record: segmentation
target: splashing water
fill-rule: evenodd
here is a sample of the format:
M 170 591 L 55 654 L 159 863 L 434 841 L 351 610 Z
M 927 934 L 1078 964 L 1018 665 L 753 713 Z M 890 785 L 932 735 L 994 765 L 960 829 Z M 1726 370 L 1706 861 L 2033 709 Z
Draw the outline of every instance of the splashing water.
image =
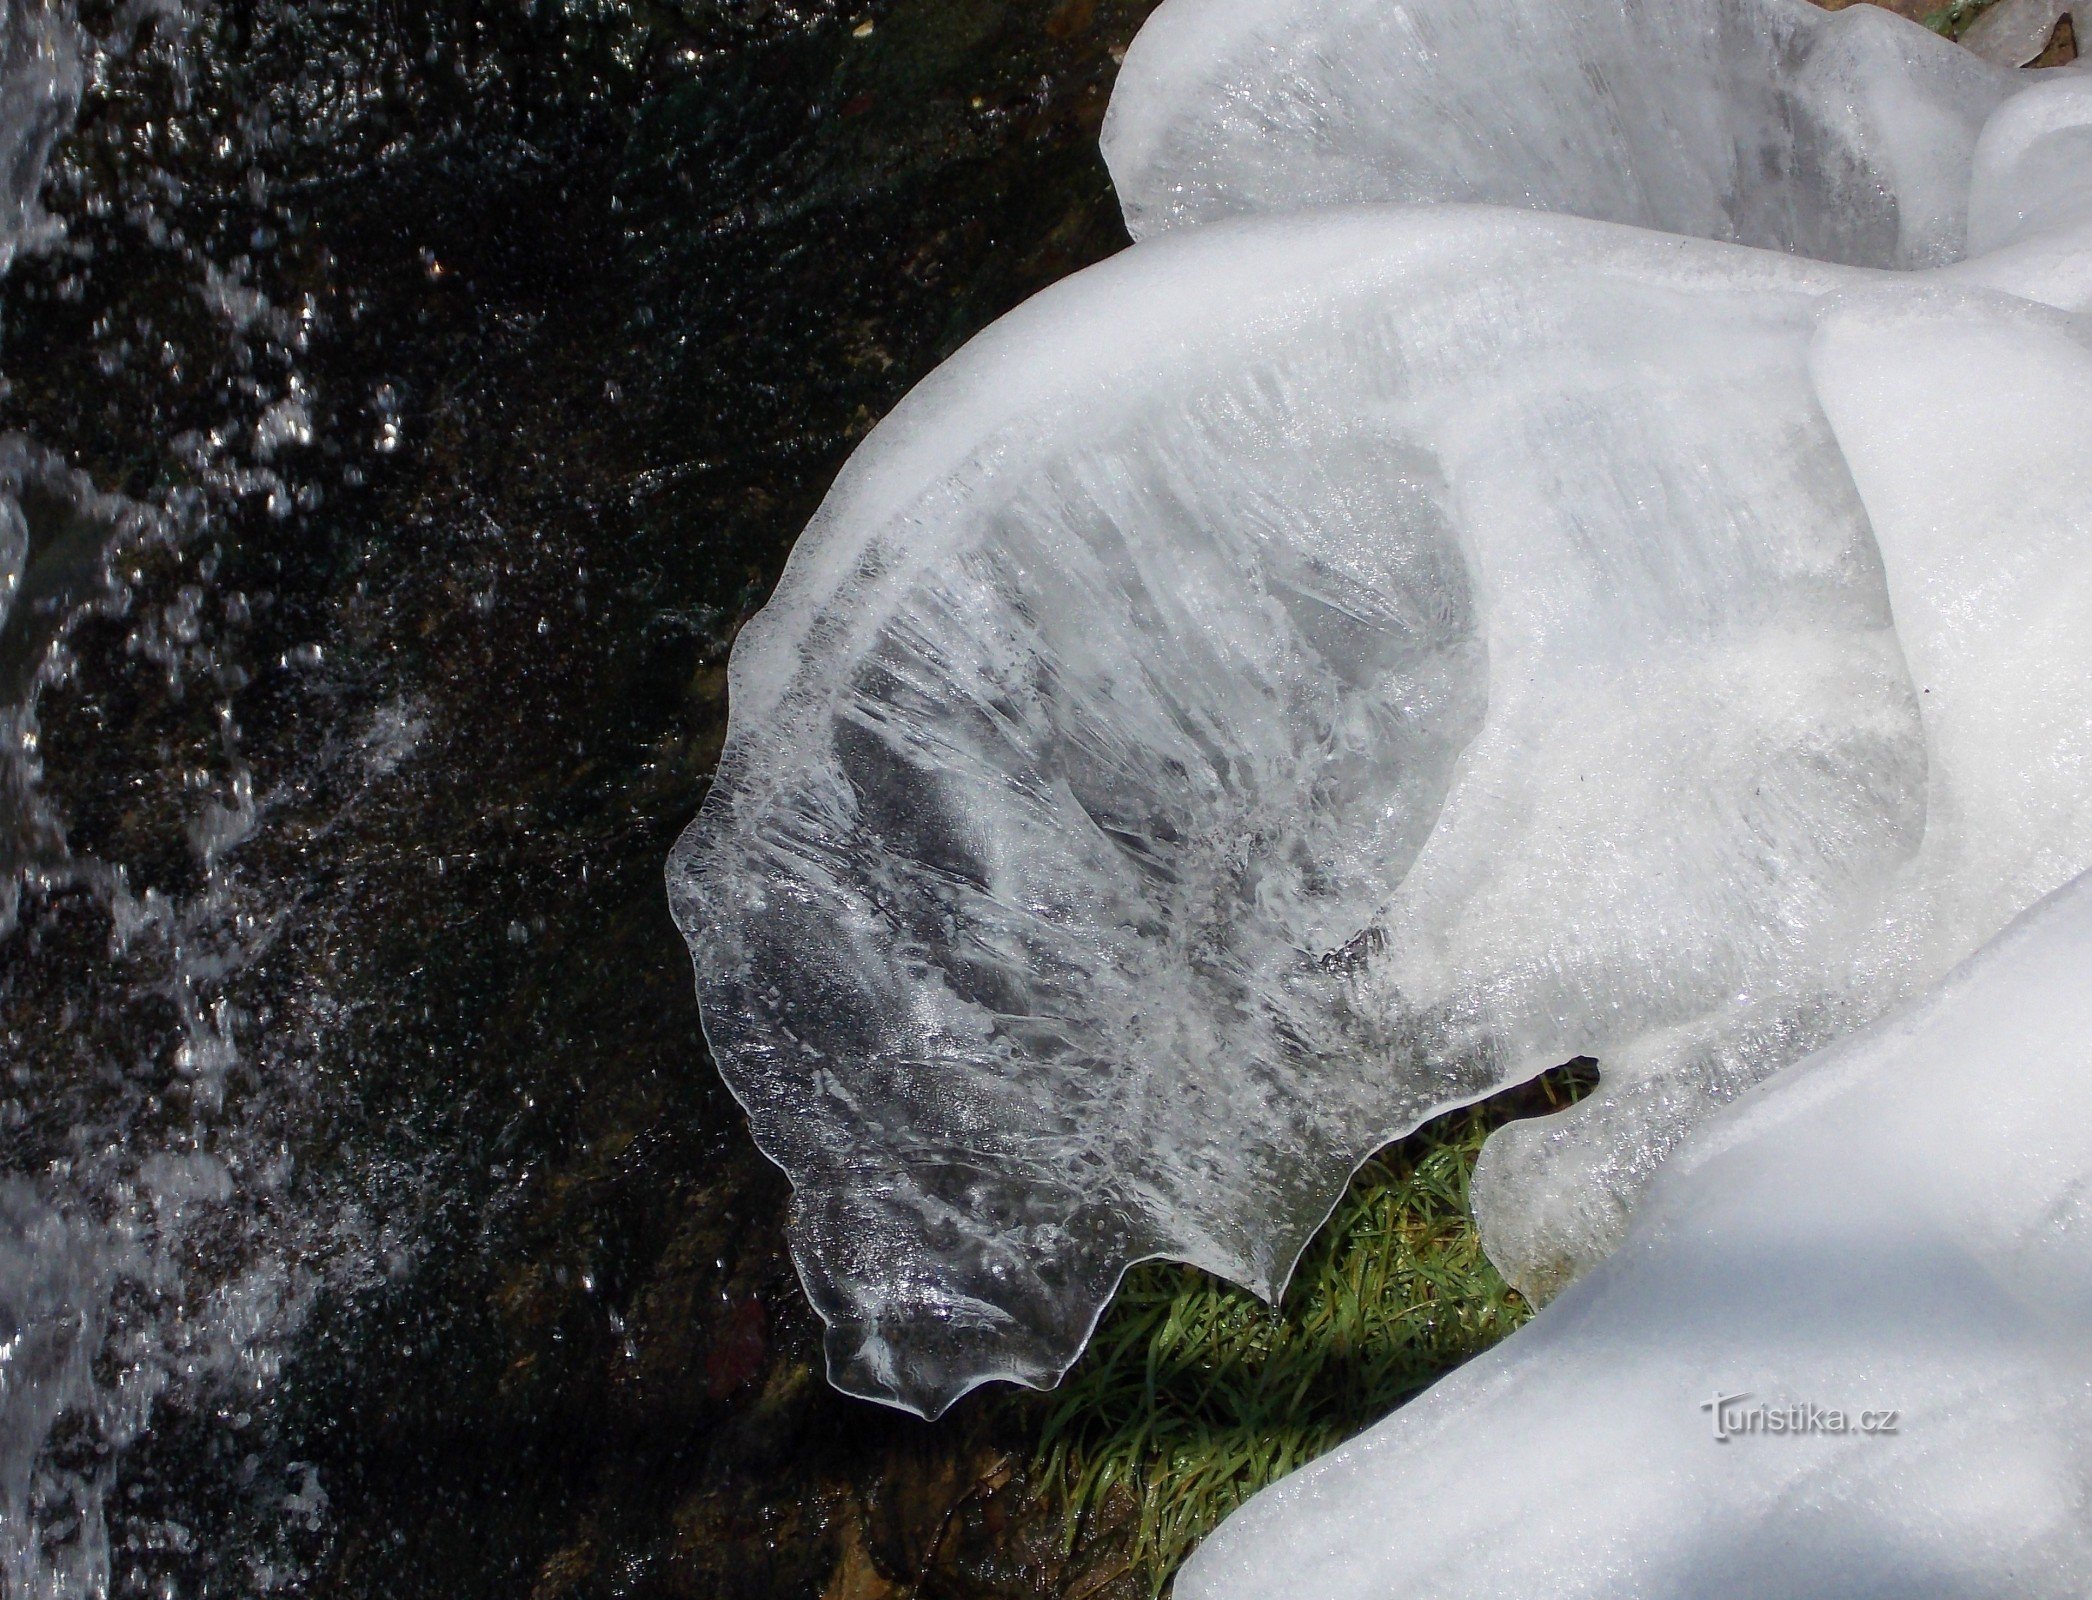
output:
M 8 0 L 0 9 L 0 273 L 10 266 L 18 249 L 35 244 L 47 224 L 37 208 L 37 196 L 54 143 L 70 121 L 82 87 L 82 50 L 71 18 L 48 0 Z
M 286 397 L 254 401 L 244 462 L 219 439 L 188 444 L 210 463 L 205 490 L 171 490 L 156 504 L 101 490 L 57 450 L 17 432 L 0 437 L 0 932 L 19 964 L 25 938 L 48 945 L 52 929 L 23 927 L 23 898 L 85 901 L 106 919 L 106 949 L 86 952 L 81 1012 L 99 989 L 122 996 L 99 1027 L 53 1043 L 9 1028 L 0 1127 L 0 1593 L 20 1600 L 109 1594 L 126 1554 L 112 1542 L 108 1513 L 125 1456 L 165 1397 L 198 1395 L 242 1425 L 241 1397 L 264 1394 L 278 1377 L 283 1339 L 310 1307 L 318 1276 L 289 1241 L 310 1234 L 285 1206 L 293 1166 L 283 1135 L 298 1093 L 249 1056 L 252 1017 L 237 998 L 238 980 L 280 932 L 285 916 L 230 858 L 263 825 L 270 799 L 257 795 L 229 709 L 222 717 L 216 763 L 182 772 L 190 856 L 177 889 L 135 888 L 131 864 L 71 848 L 65 807 L 53 794 L 37 717 L 42 697 L 77 674 L 72 639 L 87 624 L 128 624 L 124 652 L 163 671 L 170 694 L 245 680 L 234 630 L 206 623 L 207 600 L 224 617 L 246 601 L 210 593 L 214 555 L 192 562 L 198 578 L 161 596 L 158 572 L 222 534 L 212 475 L 224 501 L 263 490 L 291 493 L 270 458 L 309 435 L 294 381 Z M 88 81 L 159 10 L 129 7 L 106 39 L 45 0 L 0 0 L 0 274 L 30 256 L 66 252 L 65 228 L 39 207 L 39 192 Z M 199 296 L 238 337 L 282 329 L 266 297 L 202 258 Z M 285 1497 L 286 1515 L 319 1526 L 327 1495 L 308 1466 Z M 129 1527 L 127 1544 L 183 1553 L 195 1536 L 173 1519 Z M 51 1012 L 22 968 L 0 975 L 11 1017 Z M 171 1046 L 161 1053 L 123 1024 L 142 1008 L 157 1015 Z

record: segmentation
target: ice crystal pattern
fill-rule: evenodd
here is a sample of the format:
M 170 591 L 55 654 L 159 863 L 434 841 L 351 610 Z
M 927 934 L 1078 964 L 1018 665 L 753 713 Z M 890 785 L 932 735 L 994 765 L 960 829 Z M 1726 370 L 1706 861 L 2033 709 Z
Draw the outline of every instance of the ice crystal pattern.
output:
M 715 1060 L 795 1188 L 792 1242 L 841 1388 L 930 1414 L 990 1377 L 1046 1385 L 1068 1366 L 1129 1262 L 1170 1256 L 1273 1295 L 1359 1160 L 1427 1117 L 1579 1054 L 1601 1060 L 1603 1086 L 1575 1111 L 1498 1134 L 1476 1180 L 1486 1244 L 1514 1281 L 1545 1294 L 1606 1255 L 1662 1157 L 1718 1104 L 1929 983 L 2092 858 L 2090 489 L 2075 419 L 2091 414 L 2092 77 L 2011 72 L 1873 7 L 1823 12 L 1790 0 L 1166 0 L 1127 55 L 1103 142 L 1136 244 L 995 323 L 913 391 L 848 463 L 731 659 L 732 723 L 714 789 L 668 866 Z

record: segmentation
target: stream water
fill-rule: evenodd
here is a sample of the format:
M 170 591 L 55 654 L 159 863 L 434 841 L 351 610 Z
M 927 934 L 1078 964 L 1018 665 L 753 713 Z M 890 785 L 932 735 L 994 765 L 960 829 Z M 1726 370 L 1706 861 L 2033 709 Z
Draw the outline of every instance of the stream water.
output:
M 921 1593 L 1028 1593 L 1067 1574 L 994 1516 L 994 1414 L 976 1405 L 934 1430 L 865 1416 L 817 1383 L 808 1317 L 780 1252 L 781 1181 L 754 1156 L 703 1056 L 684 952 L 662 904 L 661 859 L 697 804 L 722 730 L 724 652 L 852 441 L 926 369 L 1008 304 L 1124 242 L 1093 145 L 1113 65 L 1140 4 L 913 0 L 867 9 L 753 0 L 0 1 L 0 1389 L 0 1596 L 882 1593 L 875 1570 L 913 1566 Z

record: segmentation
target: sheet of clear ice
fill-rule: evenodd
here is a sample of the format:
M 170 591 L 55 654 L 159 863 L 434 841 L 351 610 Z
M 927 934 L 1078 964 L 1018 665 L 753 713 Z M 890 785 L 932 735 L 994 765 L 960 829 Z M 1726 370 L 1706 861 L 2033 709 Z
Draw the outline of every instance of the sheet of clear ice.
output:
M 668 869 L 715 1059 L 795 1189 L 793 1245 L 840 1387 L 931 1414 L 986 1378 L 1050 1383 L 1073 1358 L 1128 1263 L 1167 1255 L 1274 1295 L 1359 1160 L 1428 1116 L 1579 1054 L 1602 1060 L 1602 1089 L 1572 1113 L 1498 1134 L 1476 1179 L 1486 1243 L 1514 1280 L 1544 1294 L 1606 1255 L 1655 1166 L 1712 1108 L 1931 980 L 2092 859 L 2092 618 L 2086 321 L 2085 74 L 2022 80 L 1867 7 L 1825 16 L 1797 0 L 1493 0 L 1485 5 L 1167 0 L 1129 54 L 1105 142 L 1139 244 L 1004 317 L 912 392 L 849 462 L 732 656 L 730 731 L 715 787 Z
M 2088 876 L 2042 904 L 1920 1002 L 1779 1075 L 1705 1126 L 1659 1173 L 1623 1246 L 1522 1330 L 1371 1430 L 1254 1498 L 1201 1546 L 1174 1585 L 1181 1600 L 1384 1600 L 1393 1595 L 1573 1595 L 1596 1600 L 1911 1600 L 2071 1600 L 2092 1591 L 2092 1525 L 2083 1500 L 2092 1475 L 2092 1119 L 2058 1111 L 2081 1104 L 2092 1063 L 2092 879 Z

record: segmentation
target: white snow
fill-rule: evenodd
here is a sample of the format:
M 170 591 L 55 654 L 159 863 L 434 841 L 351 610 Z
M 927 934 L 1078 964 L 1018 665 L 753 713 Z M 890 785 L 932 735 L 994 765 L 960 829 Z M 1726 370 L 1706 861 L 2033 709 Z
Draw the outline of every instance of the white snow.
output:
M 1916 1006 L 1826 1049 L 1728 1109 L 1669 1160 L 1622 1248 L 1521 1331 L 1370 1431 L 1258 1496 L 1206 1542 L 1176 1581 L 1179 1600 L 1383 1600 L 1392 1595 L 1513 1595 L 1760 1600 L 2077 1597 L 2092 1589 L 2092 1344 L 2092 1119 L 2080 1114 L 2092 1049 L 2092 877 L 2047 900 Z M 1710 1402 L 1720 1394 L 1728 1441 L 1718 1441 Z
M 1046 1384 L 1066 1368 L 1128 1263 L 1168 1255 L 1274 1294 L 1359 1159 L 1428 1116 L 1579 1054 L 1602 1060 L 1602 1089 L 1572 1112 L 1499 1133 L 1475 1178 L 1485 1242 L 1513 1279 L 1544 1293 L 1605 1257 L 1658 1164 L 1714 1107 L 1922 989 L 2039 897 L 2092 865 L 2092 486 L 2090 325 L 2092 73 L 2013 77 L 1881 12 L 1818 13 L 1797 0 L 1645 6 L 1638 0 L 1167 0 L 1129 56 L 1107 133 L 1113 170 L 1144 243 L 1050 290 L 990 328 L 914 391 L 852 457 L 732 659 L 729 739 L 712 794 L 669 865 L 715 1059 L 797 1192 L 793 1246 L 841 1387 L 929 1413 L 993 1376 Z

